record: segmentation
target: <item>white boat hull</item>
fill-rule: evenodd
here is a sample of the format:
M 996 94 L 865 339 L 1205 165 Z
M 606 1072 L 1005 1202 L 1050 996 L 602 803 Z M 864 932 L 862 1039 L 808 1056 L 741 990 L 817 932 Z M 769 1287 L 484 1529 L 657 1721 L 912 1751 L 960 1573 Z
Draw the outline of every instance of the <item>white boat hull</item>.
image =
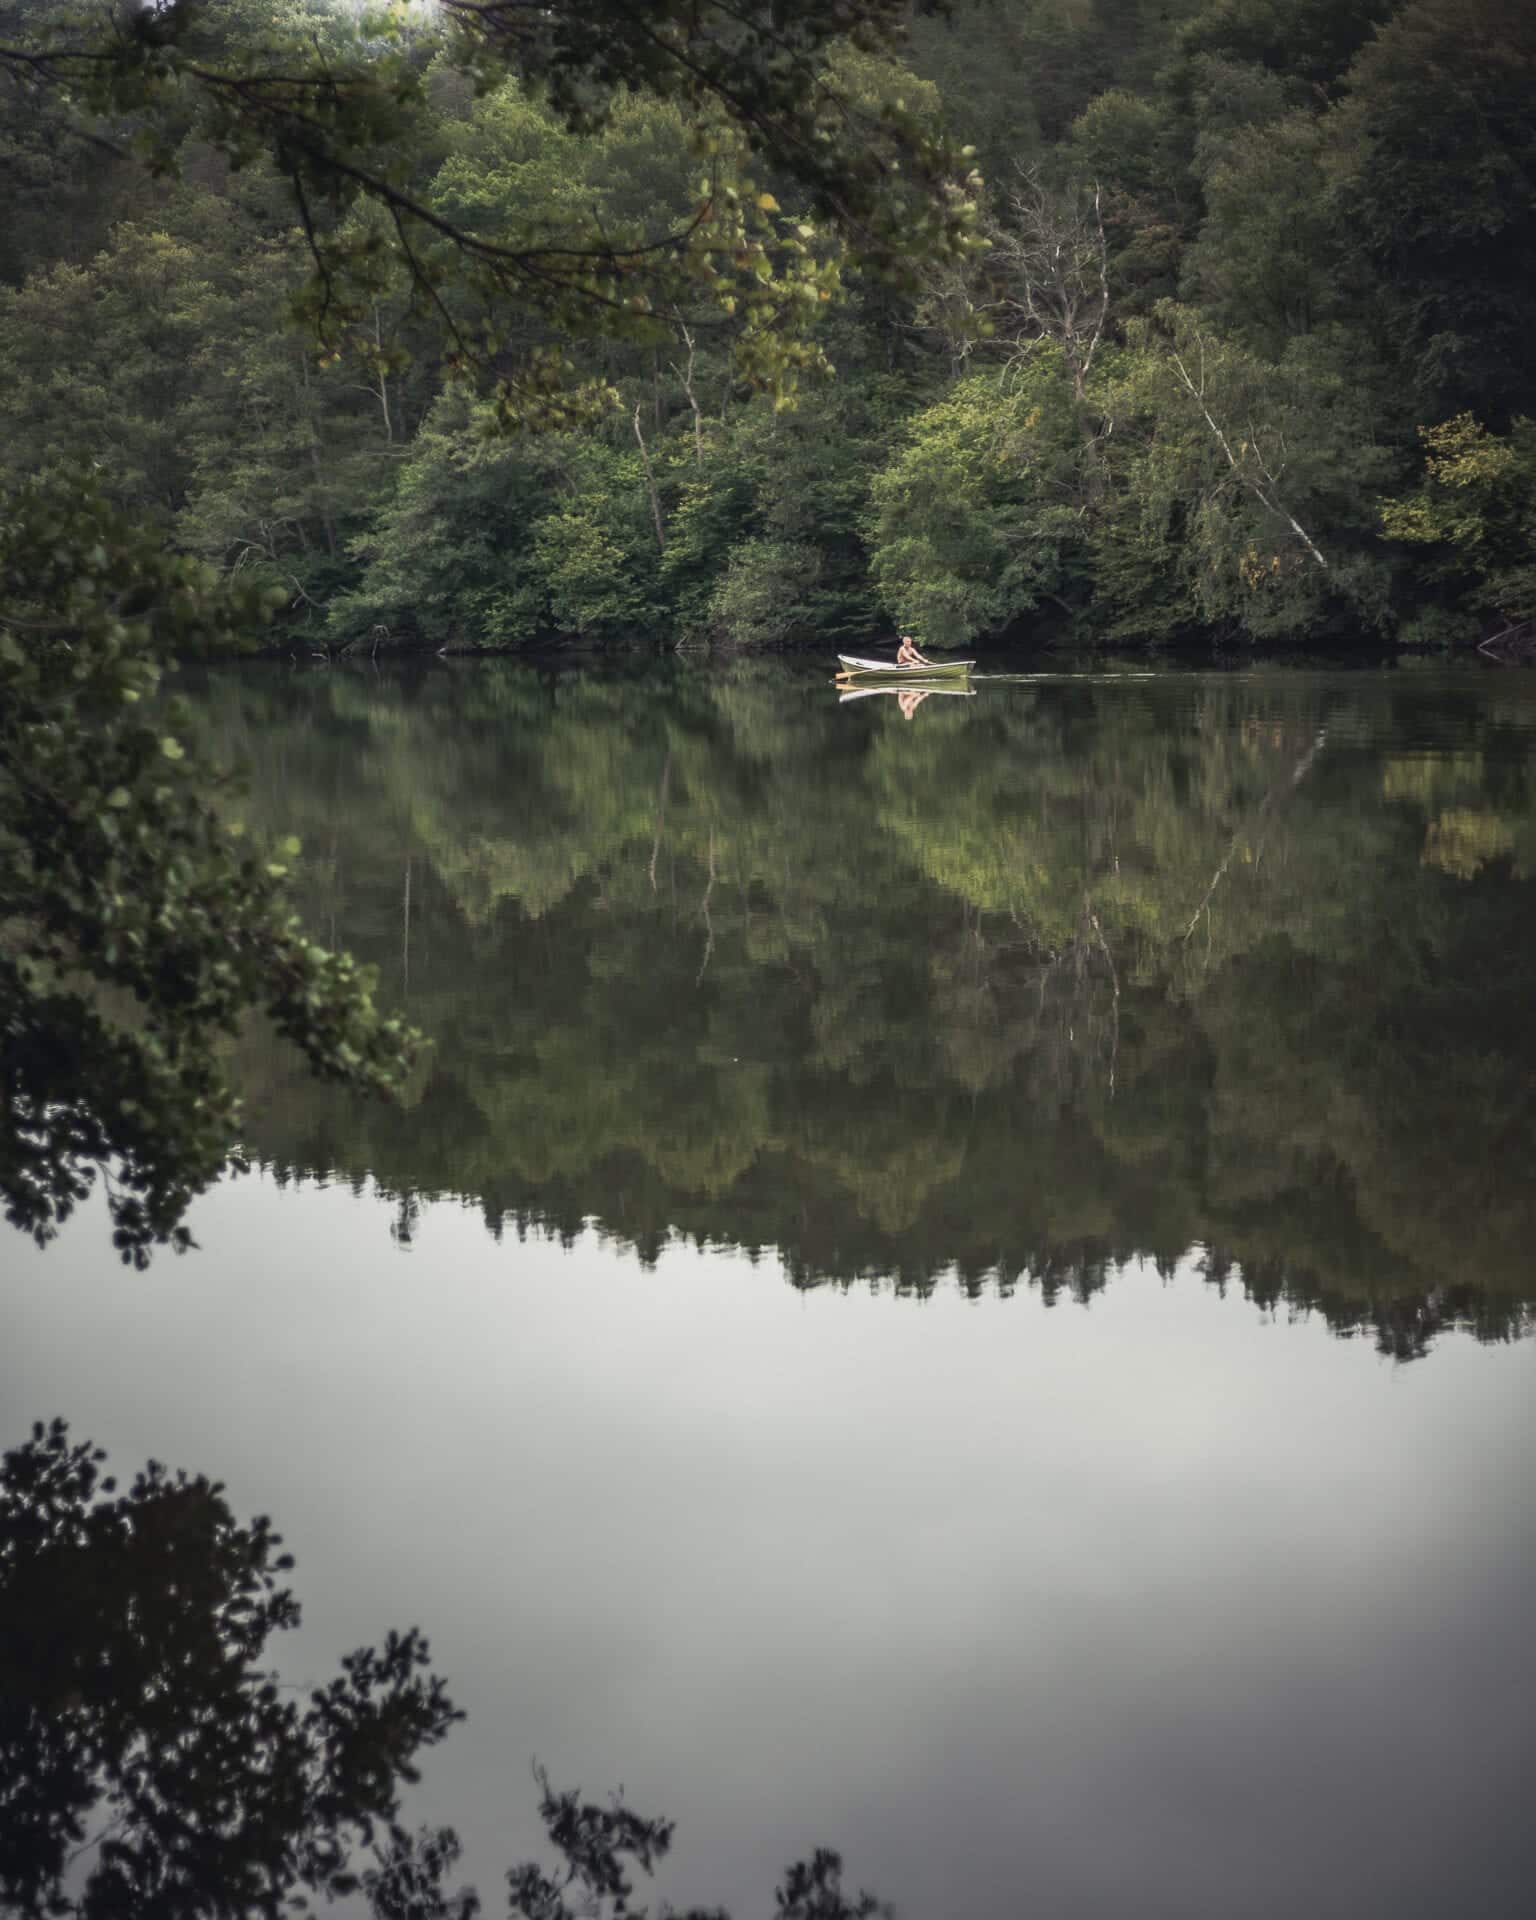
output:
M 976 664 L 974 660 L 945 660 L 905 665 L 888 660 L 838 655 L 839 665 L 844 674 L 863 677 L 868 676 L 911 678 L 951 677 L 966 674 Z

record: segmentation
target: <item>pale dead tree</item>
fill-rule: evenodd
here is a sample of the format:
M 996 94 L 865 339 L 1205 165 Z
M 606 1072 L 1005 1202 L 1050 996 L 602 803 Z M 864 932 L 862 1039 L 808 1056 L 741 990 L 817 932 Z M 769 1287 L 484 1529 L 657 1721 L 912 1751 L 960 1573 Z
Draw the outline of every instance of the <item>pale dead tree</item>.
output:
M 1536 657 L 1536 621 L 1518 619 L 1481 641 L 1477 650 L 1489 658 L 1508 664 Z
M 979 288 L 975 261 L 928 266 L 923 273 L 923 289 L 916 306 L 913 325 L 909 330 L 936 343 L 949 359 L 951 378 L 960 379 L 979 344 L 977 325 Z
M 995 235 L 991 260 L 1003 269 L 1006 282 L 998 305 L 1005 317 L 1005 331 L 1012 340 L 1026 345 L 1042 338 L 1059 345 L 1078 402 L 1084 401 L 1087 380 L 1104 333 L 1110 305 L 1108 258 L 1100 185 L 1049 190 L 1033 171 L 1024 173 L 1024 186 L 1011 196 L 1009 223 Z
M 353 390 L 365 392 L 378 401 L 381 411 L 384 436 L 387 444 L 393 446 L 395 438 L 394 423 L 391 410 L 387 363 L 382 343 L 382 331 L 379 305 L 376 301 L 373 305 L 373 326 L 374 352 L 372 370 L 374 377 L 371 381 L 350 383 Z
M 679 333 L 687 351 L 686 364 L 680 368 L 675 361 L 672 365 L 680 380 L 693 417 L 693 432 L 696 463 L 702 465 L 704 460 L 702 414 L 694 383 L 696 352 L 695 340 L 689 328 L 679 320 Z
M 379 306 L 376 301 L 373 306 L 374 335 L 377 375 L 377 395 L 380 403 L 386 443 L 393 445 L 394 440 L 394 424 L 391 412 L 387 369 L 382 342 L 382 332 Z
M 647 487 L 654 530 L 659 550 L 665 551 L 665 529 L 658 486 L 652 461 L 644 437 L 641 425 L 641 411 L 642 403 L 637 401 L 632 420 L 633 430 L 639 449 Z
M 1328 570 L 1328 561 L 1280 497 L 1278 487 L 1284 471 L 1283 438 L 1280 443 L 1280 454 L 1273 463 L 1264 453 L 1252 424 L 1235 452 L 1230 439 L 1211 412 L 1208 402 L 1205 336 L 1197 331 L 1193 337 L 1197 355 L 1194 373 L 1177 347 L 1171 348 L 1171 359 L 1179 380 L 1196 405 L 1238 482 L 1271 513 L 1287 524 L 1313 561 L 1324 570 Z
M 304 551 L 308 551 L 308 542 L 301 522 L 286 515 L 273 520 L 257 517 L 253 534 L 237 536 L 226 551 L 226 564 L 230 572 L 238 573 L 254 561 L 266 560 L 275 566 L 279 564 L 283 553 L 293 541 Z

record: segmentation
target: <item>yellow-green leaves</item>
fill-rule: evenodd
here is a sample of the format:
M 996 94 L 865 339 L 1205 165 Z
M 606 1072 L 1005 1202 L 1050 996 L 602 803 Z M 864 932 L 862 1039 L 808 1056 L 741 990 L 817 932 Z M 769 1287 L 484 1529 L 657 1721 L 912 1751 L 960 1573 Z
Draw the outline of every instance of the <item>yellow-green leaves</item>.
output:
M 1494 612 L 1507 624 L 1536 618 L 1536 421 L 1517 418 L 1506 435 L 1491 434 L 1468 412 L 1419 430 L 1425 451 L 1424 474 L 1415 493 L 1382 501 L 1380 509 L 1382 530 L 1392 539 L 1441 551 L 1430 566 L 1458 585 L 1471 614 Z

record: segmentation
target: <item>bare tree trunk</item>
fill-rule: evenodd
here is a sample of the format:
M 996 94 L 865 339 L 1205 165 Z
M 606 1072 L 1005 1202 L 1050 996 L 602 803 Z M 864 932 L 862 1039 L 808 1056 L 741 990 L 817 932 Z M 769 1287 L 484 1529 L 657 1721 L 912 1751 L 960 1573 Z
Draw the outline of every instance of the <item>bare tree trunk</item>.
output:
M 665 551 L 665 530 L 658 488 L 653 465 L 644 438 L 641 426 L 641 403 L 637 401 L 633 417 L 633 429 L 639 448 L 646 480 L 653 524 L 659 550 Z
M 1329 563 L 1298 521 L 1280 499 L 1277 490 L 1278 474 L 1272 473 L 1251 430 L 1244 449 L 1252 452 L 1257 474 L 1243 463 L 1234 452 L 1227 437 L 1207 407 L 1205 393 L 1204 341 L 1199 338 L 1201 357 L 1198 383 L 1192 377 L 1181 355 L 1175 350 L 1171 357 L 1182 383 L 1195 402 L 1231 469 L 1241 483 L 1264 507 L 1286 523 L 1317 565 L 1326 571 Z
M 1088 330 L 1086 348 L 1080 347 L 1080 336 L 1074 337 L 1071 364 L 1075 396 L 1080 405 L 1085 401 L 1087 379 L 1102 336 L 1110 304 L 1108 277 L 1107 245 L 1102 216 L 1102 194 L 1100 185 L 1095 181 L 1093 192 L 1093 256 L 1098 282 L 1097 297 L 1090 305 L 1084 320 Z
M 692 413 L 696 464 L 703 464 L 704 455 L 701 411 L 694 385 L 694 374 L 696 353 L 695 342 L 690 330 L 685 326 L 680 326 L 681 336 L 687 348 L 686 368 L 679 369 L 673 362 L 674 370 L 678 372 L 683 385 L 686 398 Z

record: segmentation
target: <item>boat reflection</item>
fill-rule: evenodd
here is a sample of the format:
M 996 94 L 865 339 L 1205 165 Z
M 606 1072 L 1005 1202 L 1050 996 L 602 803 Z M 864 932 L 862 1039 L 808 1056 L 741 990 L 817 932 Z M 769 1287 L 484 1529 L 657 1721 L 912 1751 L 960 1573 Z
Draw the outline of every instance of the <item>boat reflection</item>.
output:
M 844 705 L 876 695 L 892 695 L 903 716 L 910 720 L 920 705 L 932 695 L 969 698 L 974 696 L 976 689 L 970 684 L 957 684 L 935 681 L 914 683 L 909 681 L 898 684 L 882 684 L 839 688 L 839 704 Z

